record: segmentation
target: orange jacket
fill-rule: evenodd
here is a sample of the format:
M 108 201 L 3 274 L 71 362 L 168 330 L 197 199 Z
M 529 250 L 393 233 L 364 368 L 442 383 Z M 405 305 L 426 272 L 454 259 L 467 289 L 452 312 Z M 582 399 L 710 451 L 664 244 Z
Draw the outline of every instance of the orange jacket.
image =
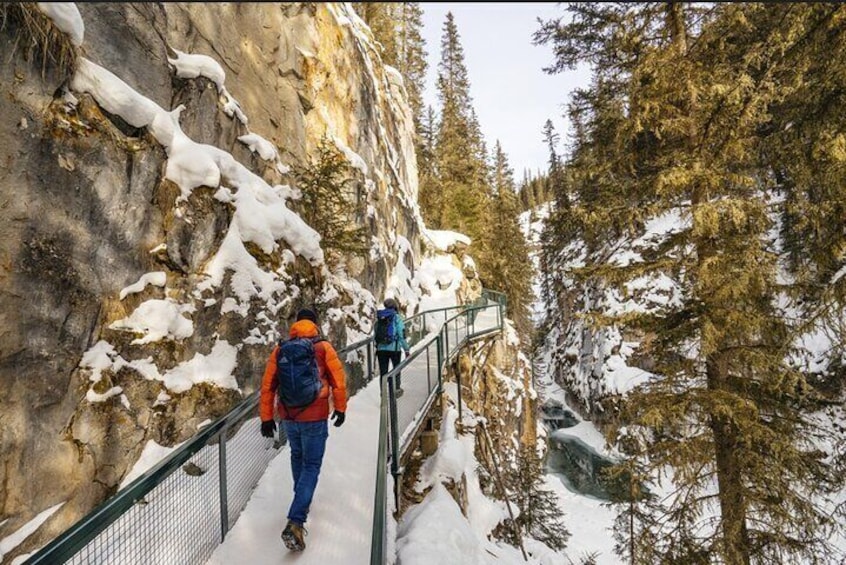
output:
M 346 393 L 344 368 L 335 350 L 328 341 L 320 341 L 314 345 L 319 374 L 323 386 L 315 401 L 304 408 L 296 408 L 289 411 L 278 401 L 277 392 L 276 364 L 278 344 L 273 350 L 267 362 L 261 386 L 259 410 L 261 421 L 273 420 L 275 402 L 281 419 L 307 422 L 324 420 L 329 417 L 329 389 L 332 388 L 332 394 L 334 409 L 341 412 L 346 412 Z M 313 338 L 319 335 L 317 326 L 309 320 L 299 320 L 290 329 L 290 338 Z

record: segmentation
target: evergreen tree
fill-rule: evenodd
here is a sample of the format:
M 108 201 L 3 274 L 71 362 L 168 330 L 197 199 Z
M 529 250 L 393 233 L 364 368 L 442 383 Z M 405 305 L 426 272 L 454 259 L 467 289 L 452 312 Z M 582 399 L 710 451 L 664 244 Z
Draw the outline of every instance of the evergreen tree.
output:
M 483 219 L 489 207 L 489 188 L 485 182 L 487 175 L 483 141 L 473 109 L 469 90 L 470 86 L 464 59 L 464 54 L 453 15 L 450 11 L 446 17 L 441 45 L 441 58 L 438 69 L 437 89 L 442 108 L 435 148 L 435 161 L 439 180 L 442 203 L 441 209 L 434 211 L 434 225 L 449 228 L 466 234 L 477 242 L 475 246 L 477 259 L 480 251 L 484 254 Z
M 559 140 L 559 136 L 555 131 L 552 121 L 549 118 L 545 123 L 543 130 L 544 141 L 549 149 L 548 187 L 547 191 L 553 195 L 557 208 L 561 209 L 565 209 L 569 208 L 569 198 L 567 194 L 563 176 L 563 167 L 556 148 Z
M 400 55 L 400 47 L 398 43 L 398 35 L 396 21 L 401 3 L 381 2 L 354 2 L 352 4 L 355 11 L 370 28 L 376 40 L 381 46 L 382 50 L 381 55 L 384 63 L 394 67 L 399 67 Z
M 514 321 L 521 338 L 528 342 L 531 334 L 530 306 L 533 298 L 531 286 L 534 271 L 526 260 L 529 253 L 528 245 L 518 223 L 520 208 L 513 177 L 506 155 L 498 140 L 494 149 L 494 161 L 492 167 L 493 212 L 486 238 L 490 242 L 491 258 L 485 275 L 487 283 L 493 288 L 503 289 L 507 296 L 509 317 Z
M 428 64 L 426 59 L 425 40 L 422 35 L 423 25 L 421 3 L 413 2 L 404 2 L 397 5 L 398 16 L 397 31 L 398 55 L 397 62 L 399 70 L 404 77 L 408 100 L 414 120 L 415 130 L 418 134 L 417 141 L 417 154 L 419 163 L 423 147 L 422 132 L 424 113 L 423 93 Z
M 364 215 L 362 208 L 354 203 L 357 189 L 350 164 L 344 156 L 328 138 L 324 137 L 318 146 L 316 159 L 307 167 L 295 167 L 294 172 L 298 187 L 302 193 L 302 218 L 321 235 L 321 246 L 327 253 L 327 261 L 332 266 L 339 263 L 343 255 L 351 254 L 366 256 L 369 252 L 369 229 L 360 223 Z
M 419 195 L 418 199 L 422 214 L 430 227 L 437 228 L 441 227 L 442 193 L 439 188 L 439 184 L 435 158 L 435 147 L 438 126 L 433 108 L 429 105 L 419 131 L 420 147 L 418 155 Z
M 563 512 L 559 505 L 555 493 L 545 488 L 543 463 L 534 446 L 523 444 L 519 449 L 516 469 L 506 476 L 507 488 L 512 494 L 511 499 L 520 508 L 520 513 L 515 520 L 520 531 L 544 543 L 551 548 L 557 550 L 564 549 L 571 534 L 563 523 Z M 514 537 L 510 529 L 504 531 L 508 537 Z M 508 540 L 515 544 L 517 540 Z
M 595 319 L 629 326 L 653 337 L 647 352 L 655 361 L 656 378 L 630 395 L 624 417 L 644 433 L 632 459 L 652 477 L 671 468 L 675 491 L 662 508 L 641 507 L 651 527 L 629 530 L 640 550 L 637 563 L 705 563 L 716 557 L 724 563 L 783 562 L 826 555 L 825 531 L 832 523 L 816 502 L 835 483 L 831 467 L 809 441 L 816 433 L 805 414 L 816 406 L 817 396 L 787 358 L 794 330 L 776 307 L 781 291 L 777 277 L 777 258 L 770 245 L 771 213 L 767 191 L 772 178 L 761 139 L 776 130 L 772 110 L 787 102 L 808 104 L 805 69 L 827 66 L 809 61 L 817 49 L 842 50 L 844 8 L 832 5 L 721 4 L 714 6 L 654 4 L 572 4 L 570 22 L 545 22 L 535 39 L 553 45 L 557 57 L 553 72 L 584 61 L 593 64 L 594 80 L 590 87 L 576 93 L 569 107 L 575 142 L 565 176 L 574 193 L 568 227 L 547 257 L 553 264 L 576 229 L 590 250 L 598 252 L 609 243 L 642 235 L 646 219 L 665 213 L 680 213 L 684 220 L 654 254 L 624 266 L 606 263 L 575 270 L 575 275 L 600 287 L 621 287 L 636 277 L 667 276 L 682 288 L 683 301 L 649 312 L 610 317 L 597 310 Z M 817 199 L 827 210 L 842 210 L 842 183 L 816 177 L 832 190 Z M 710 523 L 705 512 L 716 501 L 717 523 Z M 777 143 L 787 155 L 798 149 Z M 820 245 L 821 257 L 837 257 Z M 830 93 L 831 79 L 817 94 Z M 785 175 L 792 184 L 801 176 Z M 840 234 L 825 240 L 842 241 Z

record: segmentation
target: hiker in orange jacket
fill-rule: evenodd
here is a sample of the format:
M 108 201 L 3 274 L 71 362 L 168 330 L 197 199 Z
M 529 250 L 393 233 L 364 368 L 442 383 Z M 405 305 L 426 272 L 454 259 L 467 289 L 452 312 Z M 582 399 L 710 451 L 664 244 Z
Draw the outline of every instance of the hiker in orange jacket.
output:
M 316 315 L 312 310 L 304 309 L 298 312 L 296 323 L 290 327 L 290 337 L 311 339 L 322 385 L 316 399 L 309 405 L 299 408 L 288 408 L 279 400 L 277 392 L 277 359 L 279 344 L 275 347 L 267 362 L 261 386 L 260 401 L 261 434 L 266 437 L 273 437 L 276 427 L 274 416 L 274 404 L 284 427 L 291 453 L 291 463 L 294 485 L 294 497 L 288 512 L 288 522 L 282 533 L 282 539 L 290 550 L 301 550 L 305 548 L 303 528 L 317 483 L 328 435 L 328 420 L 330 412 L 330 389 L 334 408 L 332 419 L 336 428 L 344 423 L 347 403 L 344 368 L 335 350 L 329 342 L 319 338 Z

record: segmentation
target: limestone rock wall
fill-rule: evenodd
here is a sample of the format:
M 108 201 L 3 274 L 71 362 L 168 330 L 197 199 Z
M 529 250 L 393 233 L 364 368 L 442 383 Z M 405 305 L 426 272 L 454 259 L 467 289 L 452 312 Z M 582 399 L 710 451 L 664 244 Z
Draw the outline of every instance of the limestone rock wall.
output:
M 0 357 L 0 539 L 16 531 L 43 510 L 64 503 L 34 536 L 3 558 L 3 563 L 46 542 L 114 491 L 149 439 L 166 445 L 191 437 L 203 420 L 219 416 L 257 386 L 270 346 L 299 306 L 317 304 L 330 337 L 342 343 L 370 331 L 366 318 L 399 261 L 414 271 L 421 246 L 412 124 L 400 76 L 382 65 L 369 31 L 345 5 L 327 3 L 247 4 L 235 3 L 145 4 L 79 3 L 86 34 L 78 54 L 111 72 L 140 94 L 166 110 L 185 105 L 178 123 L 189 139 L 221 149 L 282 194 L 297 189 L 289 167 L 305 164 L 321 137 L 330 137 L 355 166 L 357 203 L 348 221 L 369 225 L 373 238 L 369 259 L 351 259 L 332 272 L 291 252 L 282 239 L 270 254 L 245 240 L 251 261 L 247 267 L 273 283 L 270 293 L 243 298 L 244 282 L 237 268 L 227 269 L 221 283 L 209 284 L 209 269 L 233 223 L 234 207 L 218 195 L 219 186 L 198 187 L 185 200 L 178 186 L 165 178 L 169 153 L 147 130 L 106 111 L 91 95 L 73 91 L 67 78 L 39 57 L 16 48 L 21 29 L 9 22 L 0 33 Z M 139 333 L 111 327 L 151 302 L 178 309 L 176 325 L 192 324 L 190 333 L 168 326 L 165 337 L 139 344 Z M 178 78 L 169 60 L 176 51 L 211 56 L 226 72 L 226 90 L 239 104 L 246 121 L 227 114 L 226 97 L 210 78 Z M 202 382 L 186 389 L 166 385 L 168 371 L 215 354 L 232 365 L 227 386 Z M 265 160 L 237 138 L 254 132 L 273 144 L 279 159 Z M 149 284 L 121 298 L 121 292 L 147 273 L 164 273 L 164 285 Z M 397 236 L 405 237 L 411 245 L 398 245 Z
M 529 361 L 519 349 L 519 343 L 511 330 L 482 341 L 464 350 L 452 368 L 452 375 L 460 371 L 462 382 L 462 401 L 474 414 L 485 418 L 494 448 L 503 461 L 514 461 L 520 444 L 533 445 L 537 443 L 536 395 L 532 381 L 532 375 Z

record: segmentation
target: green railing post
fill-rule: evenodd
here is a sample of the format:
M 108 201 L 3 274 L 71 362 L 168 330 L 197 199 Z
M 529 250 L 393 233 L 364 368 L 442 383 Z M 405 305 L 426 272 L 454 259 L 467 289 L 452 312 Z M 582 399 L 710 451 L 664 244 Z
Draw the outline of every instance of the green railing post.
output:
M 431 368 L 430 345 L 427 345 L 426 348 L 427 378 L 427 390 L 430 394 L 432 390 L 431 375 Z
M 365 354 L 367 359 L 366 358 L 367 374 L 367 382 L 371 381 L 373 377 L 373 359 L 372 348 L 373 342 L 372 341 L 368 341 Z
M 218 443 L 219 447 L 219 455 L 218 459 L 219 467 L 219 496 L 221 535 L 221 544 L 224 541 L 228 530 L 228 500 L 227 477 L 226 438 L 226 434 L 228 430 L 228 425 L 221 430 Z
M 397 420 L 398 422 L 396 399 L 394 378 L 395 374 L 390 374 L 387 379 L 388 383 L 388 394 L 390 422 L 391 448 L 391 472 L 394 479 L 394 493 L 397 510 L 399 508 L 399 483 L 398 478 L 400 473 L 399 462 L 399 432 L 397 428 Z
M 457 394 L 458 411 L 459 415 L 459 421 L 463 423 L 462 392 L 462 383 L 460 366 L 460 362 L 458 362 L 456 370 Z M 459 348 L 459 343 L 455 343 L 456 350 L 460 349 Z
M 388 396 L 386 392 L 386 383 L 380 379 L 380 426 L 378 438 L 379 443 L 377 459 L 377 470 L 374 500 L 373 528 L 371 540 L 371 554 L 370 565 L 384 565 L 386 558 L 386 547 L 387 541 L 386 530 L 387 500 L 386 483 L 387 461 Z
M 438 393 L 442 394 L 443 390 L 443 386 L 442 367 L 444 362 L 443 349 L 443 343 L 442 334 L 439 334 L 436 341 L 437 345 L 437 365 L 438 387 Z

